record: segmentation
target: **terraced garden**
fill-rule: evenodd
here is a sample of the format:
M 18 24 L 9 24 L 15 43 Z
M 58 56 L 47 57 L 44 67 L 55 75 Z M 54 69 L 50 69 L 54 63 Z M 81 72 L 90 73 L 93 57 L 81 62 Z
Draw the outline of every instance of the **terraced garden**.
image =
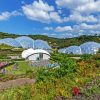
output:
M 82 97 L 83 99 L 80 100 L 83 100 L 89 100 L 88 98 L 92 96 L 92 98 L 95 97 L 99 98 L 98 97 L 100 96 L 100 92 L 99 88 L 100 84 L 100 56 L 96 55 L 85 55 L 80 58 L 82 59 L 75 59 L 71 58 L 67 55 L 63 54 L 52 54 L 51 58 L 51 62 L 58 62 L 58 63 L 60 66 L 60 68 L 49 68 L 45 67 L 37 68 L 33 66 L 29 66 L 28 62 L 16 62 L 12 65 L 6 67 L 6 69 L 8 72 L 7 74 L 3 75 L 1 74 L 0 78 L 4 81 L 12 80 L 20 78 L 27 78 L 36 79 L 36 82 L 34 83 L 21 85 L 21 86 L 14 87 L 10 87 L 9 89 L 0 90 L 0 96 L 1 100 L 43 100 L 78 100 Z M 100 100 L 98 99 L 92 99 L 95 100 Z M 93 96 L 96 95 L 98 96 Z

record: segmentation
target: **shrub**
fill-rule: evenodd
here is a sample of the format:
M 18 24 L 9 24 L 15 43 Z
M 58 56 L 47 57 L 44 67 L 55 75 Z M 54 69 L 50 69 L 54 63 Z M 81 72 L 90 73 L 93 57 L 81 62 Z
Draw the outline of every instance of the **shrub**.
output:
M 81 59 L 87 61 L 91 60 L 92 56 L 91 54 L 85 54 L 81 56 Z
M 26 76 L 28 76 L 30 78 L 34 78 L 35 76 L 35 75 L 34 71 L 30 70 L 26 71 Z
M 56 61 L 60 66 L 60 68 L 52 69 L 44 68 L 40 68 L 42 69 L 38 70 L 38 74 L 35 76 L 37 76 L 37 80 L 39 81 L 43 81 L 45 79 L 51 78 L 56 77 L 54 78 L 62 77 L 69 74 L 70 73 L 74 73 L 76 71 L 76 67 L 77 65 L 76 60 L 73 59 L 66 56 L 67 55 L 59 54 L 53 54 L 51 58 L 51 59 L 54 63 Z

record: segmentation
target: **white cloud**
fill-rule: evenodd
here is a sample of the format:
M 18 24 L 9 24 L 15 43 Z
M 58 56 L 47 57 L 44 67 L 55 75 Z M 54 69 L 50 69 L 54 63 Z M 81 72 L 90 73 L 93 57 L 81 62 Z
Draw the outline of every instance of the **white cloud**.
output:
M 77 34 L 81 35 L 79 34 L 84 35 L 82 34 L 86 35 L 89 35 L 100 34 L 100 24 L 94 24 L 92 25 L 84 23 L 79 24 L 81 25 L 74 25 L 73 28 L 72 34 Z
M 56 36 L 52 35 L 55 37 L 62 38 L 68 38 L 77 37 L 83 35 L 96 35 L 94 34 L 99 35 L 100 35 L 100 24 L 92 24 L 92 25 L 84 23 L 82 23 L 78 25 L 74 25 L 73 27 L 69 26 L 62 26 L 64 27 L 59 26 L 55 28 L 51 27 L 45 27 L 44 29 L 48 31 L 52 30 L 55 35 Z M 49 36 L 52 34 L 48 34 Z
M 77 12 L 72 13 L 74 14 L 69 15 L 69 17 L 65 17 L 64 20 L 65 22 L 68 21 L 83 22 L 98 22 L 98 19 L 96 18 L 92 15 L 85 16 L 87 15 L 83 16 L 79 13 Z
M 23 6 L 23 11 L 24 13 L 27 17 L 28 18 L 32 20 L 40 21 L 41 22 L 46 22 L 44 23 L 49 22 L 50 22 L 50 18 L 48 12 L 42 11 L 44 10 L 33 9 L 31 6 L 27 5 L 25 6 Z
M 85 23 L 82 23 L 80 26 L 81 29 L 88 30 L 95 30 L 100 31 L 100 24 L 97 24 L 89 25 Z
M 0 21 L 7 20 L 12 16 L 18 16 L 22 15 L 20 12 L 16 11 L 11 12 L 5 11 L 6 12 L 2 12 L 0 15 Z
M 61 19 L 57 12 L 55 12 L 55 10 L 53 6 L 50 6 L 46 3 L 41 0 L 39 0 L 39 3 L 38 1 L 34 1 L 33 4 L 23 6 L 22 9 L 24 13 L 27 17 L 28 18 L 32 20 L 40 21 L 41 22 L 48 23 L 52 21 L 52 20 L 56 22 L 61 22 Z
M 81 6 L 94 1 L 95 0 L 56 0 L 56 4 L 61 7 L 71 9 L 73 9 L 79 6 Z
M 87 13 L 85 14 L 93 13 L 100 12 L 100 6 L 99 8 L 100 4 L 100 0 L 97 1 L 95 2 L 96 1 L 85 4 L 87 5 L 79 6 L 77 7 L 76 10 L 77 11 L 81 13 Z
M 100 13 L 100 9 L 99 4 L 100 6 L 100 0 L 94 1 L 96 0 L 56 0 L 56 5 L 57 3 L 58 7 L 60 7 L 64 8 L 69 9 L 69 10 L 71 14 L 67 17 L 65 15 L 64 20 L 65 22 L 69 21 L 80 22 L 80 23 L 85 22 L 97 23 L 100 22 L 98 17 L 93 15 L 93 13 Z
M 36 9 L 46 11 L 54 11 L 54 7 L 52 6 L 50 6 L 46 3 L 41 0 L 38 1 L 40 2 L 34 1 L 32 5 L 33 9 Z
M 48 31 L 53 30 L 51 31 L 58 32 L 69 32 L 73 30 L 71 26 L 65 26 L 63 27 L 59 26 L 55 28 L 51 27 L 45 27 L 44 29 Z
M 9 12 L 2 12 L 0 15 L 0 20 L 7 20 L 10 16 Z
M 62 10 L 60 8 L 58 11 L 59 14 L 62 14 Z
M 56 0 L 56 4 L 61 7 L 69 9 L 73 12 L 74 11 L 75 11 L 86 14 L 100 12 L 100 6 L 99 8 L 100 4 L 100 0 L 95 0 L 97 1 L 93 0 Z
M 50 15 L 51 20 L 53 20 L 53 21 L 61 23 L 62 21 L 61 17 L 59 16 L 57 12 L 51 12 Z
M 53 30 L 53 27 L 45 27 L 44 30 L 51 31 L 49 30 Z
M 70 26 L 65 26 L 63 27 L 59 26 L 55 28 L 55 31 L 58 32 L 65 32 L 72 31 L 72 27 Z
M 84 23 L 80 23 L 82 24 L 76 25 L 72 26 L 74 27 L 68 26 L 61 27 L 59 26 L 54 29 L 53 30 L 57 32 L 61 32 L 62 34 L 60 35 L 63 35 L 62 38 L 65 34 L 65 37 L 72 37 L 70 36 L 74 37 L 82 35 L 89 35 L 100 34 L 100 24 L 95 24 L 91 25 Z

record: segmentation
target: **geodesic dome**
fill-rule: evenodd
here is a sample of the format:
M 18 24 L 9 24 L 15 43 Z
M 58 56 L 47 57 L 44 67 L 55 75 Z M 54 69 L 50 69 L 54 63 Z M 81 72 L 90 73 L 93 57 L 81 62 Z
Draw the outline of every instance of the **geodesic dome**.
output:
M 21 47 L 20 43 L 15 40 L 16 39 L 10 38 L 4 38 L 6 39 L 1 39 L 0 42 L 0 44 L 4 44 L 15 47 Z
M 82 52 L 80 46 L 70 46 L 66 48 L 65 53 L 70 54 L 82 54 Z
M 33 48 L 34 46 L 34 40 L 29 37 L 25 36 L 22 36 L 15 39 L 15 40 L 20 43 L 20 44 L 22 47 L 23 48 Z
M 46 41 L 40 40 L 35 40 L 34 44 L 34 48 L 37 49 L 42 49 L 46 50 L 51 49 L 51 48 Z
M 81 45 L 80 46 L 83 54 L 96 54 L 97 52 L 100 48 L 100 44 L 95 42 L 88 42 L 84 43 Z
M 66 49 L 67 48 L 61 48 L 63 49 L 59 49 L 58 52 L 61 53 L 65 53 Z

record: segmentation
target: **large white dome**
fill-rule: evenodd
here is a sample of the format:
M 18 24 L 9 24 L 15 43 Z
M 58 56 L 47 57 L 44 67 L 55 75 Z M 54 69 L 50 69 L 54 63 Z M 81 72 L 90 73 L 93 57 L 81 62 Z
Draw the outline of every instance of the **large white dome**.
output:
M 24 50 L 22 53 L 22 58 L 26 58 L 25 59 L 31 55 L 32 55 L 36 54 L 41 53 L 45 54 L 50 55 L 47 51 L 41 49 L 37 49 L 35 50 L 31 48 L 30 49 Z

